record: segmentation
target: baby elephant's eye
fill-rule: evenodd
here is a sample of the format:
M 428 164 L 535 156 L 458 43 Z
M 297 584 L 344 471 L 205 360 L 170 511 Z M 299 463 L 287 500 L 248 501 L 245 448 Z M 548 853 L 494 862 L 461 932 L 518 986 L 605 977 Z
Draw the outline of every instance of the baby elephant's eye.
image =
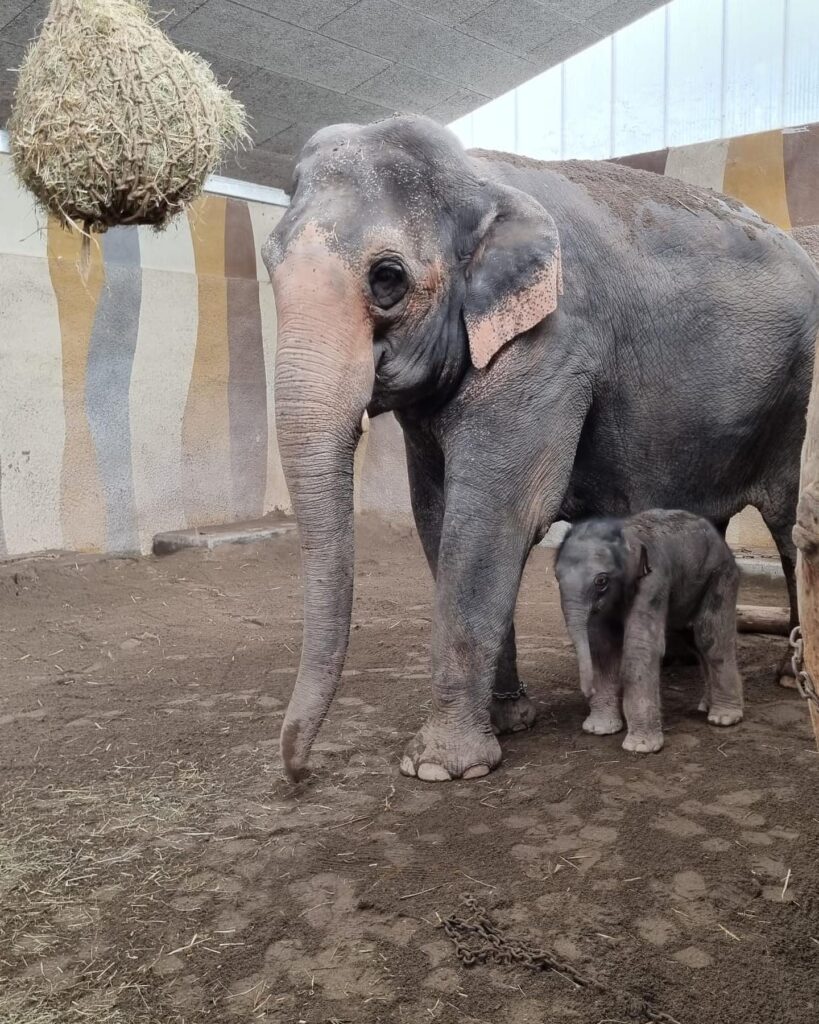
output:
M 606 573 L 602 573 L 595 576 L 594 581 L 593 581 L 595 589 L 599 592 L 604 592 L 608 587 L 609 581 L 609 577 Z
M 409 286 L 409 282 L 406 271 L 399 261 L 395 259 L 385 259 L 378 262 L 371 267 L 369 274 L 369 285 L 375 303 L 381 308 L 386 310 L 397 304 L 405 295 Z

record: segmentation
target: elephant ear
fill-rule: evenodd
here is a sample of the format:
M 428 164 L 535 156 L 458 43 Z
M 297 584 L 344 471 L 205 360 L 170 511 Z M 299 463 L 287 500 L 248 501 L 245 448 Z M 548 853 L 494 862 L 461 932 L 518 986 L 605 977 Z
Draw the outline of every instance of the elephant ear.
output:
M 552 218 L 536 200 L 515 189 L 504 188 L 475 249 L 468 267 L 464 312 L 472 362 L 478 368 L 485 368 L 502 347 L 514 338 L 537 325 L 557 309 L 558 297 L 563 292 L 559 236 Z
M 627 573 L 629 578 L 639 585 L 639 581 L 652 572 L 648 551 L 645 544 L 633 529 L 625 528 L 624 533 L 626 544 L 628 563 Z

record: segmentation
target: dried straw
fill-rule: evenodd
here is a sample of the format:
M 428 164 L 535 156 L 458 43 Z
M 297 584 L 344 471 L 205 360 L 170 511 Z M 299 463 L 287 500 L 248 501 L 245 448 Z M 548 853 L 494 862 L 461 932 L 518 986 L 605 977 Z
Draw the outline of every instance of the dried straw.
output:
M 53 0 L 40 36 L 28 51 L 19 74 L 9 126 L 14 166 L 20 179 L 46 209 L 57 216 L 63 224 L 100 232 L 118 224 L 147 224 L 161 227 L 201 193 L 206 177 L 217 168 L 228 149 L 249 143 L 246 111 L 215 78 L 208 64 L 200 56 L 178 50 L 152 19 L 143 0 Z

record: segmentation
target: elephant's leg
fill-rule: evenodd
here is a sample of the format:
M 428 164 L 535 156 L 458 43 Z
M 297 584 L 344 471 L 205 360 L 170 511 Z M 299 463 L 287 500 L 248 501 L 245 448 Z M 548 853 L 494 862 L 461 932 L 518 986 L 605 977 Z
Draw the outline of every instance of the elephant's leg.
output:
M 453 511 L 448 501 L 438 555 L 435 619 L 433 628 L 432 671 L 433 707 L 428 721 L 407 747 L 401 763 L 402 772 L 429 781 L 479 777 L 487 773 L 501 761 L 501 749 L 493 733 L 490 715 L 491 696 L 501 654 L 509 636 L 522 571 L 531 546 L 531 534 L 507 515 L 483 506 L 479 514 Z
M 684 628 L 667 630 L 666 649 L 663 661 L 663 667 L 682 666 L 692 666 L 700 663 L 693 631 L 689 626 Z M 724 540 L 731 519 L 711 519 L 714 526 Z
M 410 495 L 414 519 L 433 578 L 437 577 L 438 554 L 445 508 L 444 489 L 444 457 L 439 445 L 435 440 L 424 435 L 404 432 Z
M 729 563 L 712 577 L 693 622 L 693 630 L 705 677 L 705 704 L 709 723 L 725 726 L 736 724 L 743 718 L 743 689 L 736 658 L 736 624 L 735 613 L 739 584 L 739 571 L 734 563 Z
M 584 731 L 601 735 L 617 732 L 623 727 L 620 712 L 619 673 L 620 650 L 614 648 L 609 630 L 597 623 L 592 622 L 586 605 L 578 606 L 564 603 L 563 610 L 568 632 L 577 656 L 580 687 L 589 704 L 590 712 L 583 724 Z
M 490 707 L 490 715 L 493 732 L 500 734 L 524 731 L 532 726 L 537 716 L 534 705 L 526 693 L 526 689 L 518 674 L 515 629 L 513 622 L 501 650 L 492 693 L 492 701 Z
M 623 705 L 628 731 L 622 747 L 628 751 L 644 753 L 659 751 L 664 746 L 660 698 L 660 671 L 665 642 L 668 601 L 667 588 L 662 584 L 654 584 L 650 575 L 642 584 L 635 599 L 625 627 L 621 668 L 623 691 Z
M 614 626 L 602 623 L 591 623 L 588 632 L 593 675 L 591 693 L 589 698 L 590 712 L 582 726 L 585 732 L 600 735 L 607 735 L 619 732 L 623 727 L 621 708 L 622 694 L 620 680 L 622 649 L 622 633 Z
M 502 752 L 492 729 L 490 708 L 501 655 L 509 638 L 523 569 L 539 528 L 553 521 L 564 499 L 582 427 L 591 399 L 591 390 L 579 373 L 547 390 L 533 389 L 530 400 L 510 403 L 504 389 L 486 382 L 466 405 L 448 434 L 444 515 L 437 555 L 436 594 L 432 649 L 432 709 L 428 720 L 407 747 L 401 763 L 401 772 L 431 781 L 480 777 L 499 764 Z
M 445 509 L 444 488 L 444 460 L 440 448 L 434 440 L 406 433 L 405 440 L 410 491 L 414 518 L 433 578 L 437 578 L 438 555 Z M 490 712 L 493 731 L 498 734 L 527 730 L 535 722 L 535 709 L 518 675 L 514 624 L 512 624 L 499 656 Z
M 790 628 L 793 629 L 799 622 L 798 602 L 796 578 L 796 548 L 792 538 L 792 531 L 796 516 L 796 508 L 798 497 L 798 487 L 790 487 L 787 498 L 777 502 L 772 501 L 770 506 L 761 506 L 759 510 L 765 523 L 771 534 L 779 554 L 787 588 L 790 611 Z M 796 688 L 791 661 L 791 653 L 789 649 L 783 656 L 783 660 L 778 671 L 778 681 L 781 686 L 791 689 Z

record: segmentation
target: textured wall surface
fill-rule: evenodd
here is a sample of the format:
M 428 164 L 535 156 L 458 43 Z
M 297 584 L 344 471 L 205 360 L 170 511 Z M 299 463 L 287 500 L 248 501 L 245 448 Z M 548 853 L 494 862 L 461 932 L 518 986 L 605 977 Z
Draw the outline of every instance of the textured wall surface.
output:
M 261 244 L 280 216 L 280 208 L 210 196 L 162 235 L 138 227 L 112 230 L 91 246 L 90 267 L 80 271 L 80 238 L 41 218 L 15 184 L 8 157 L 0 157 L 0 356 L 3 368 L 0 405 L 0 541 L 4 555 L 54 548 L 120 551 L 147 550 L 157 530 L 256 515 L 289 502 L 279 466 L 272 412 L 272 365 L 275 349 L 276 319 L 272 291 L 259 255 Z
M 259 255 L 262 242 L 282 213 L 279 208 L 209 195 L 164 234 L 136 227 L 111 230 L 92 251 L 87 272 L 80 272 L 80 239 L 41 219 L 14 183 L 8 157 L 0 156 L 0 497 L 0 556 L 57 548 L 122 552 L 147 550 L 156 531 L 253 517 L 289 505 L 276 445 L 272 384 L 277 326 L 272 291 Z M 819 125 L 631 156 L 623 162 L 734 194 L 792 233 L 819 258 Z M 356 457 L 357 506 L 406 521 L 410 516 L 402 439 L 394 418 L 374 419 Z M 730 537 L 739 546 L 765 551 L 772 544 L 758 516 L 749 510 L 733 522 Z

